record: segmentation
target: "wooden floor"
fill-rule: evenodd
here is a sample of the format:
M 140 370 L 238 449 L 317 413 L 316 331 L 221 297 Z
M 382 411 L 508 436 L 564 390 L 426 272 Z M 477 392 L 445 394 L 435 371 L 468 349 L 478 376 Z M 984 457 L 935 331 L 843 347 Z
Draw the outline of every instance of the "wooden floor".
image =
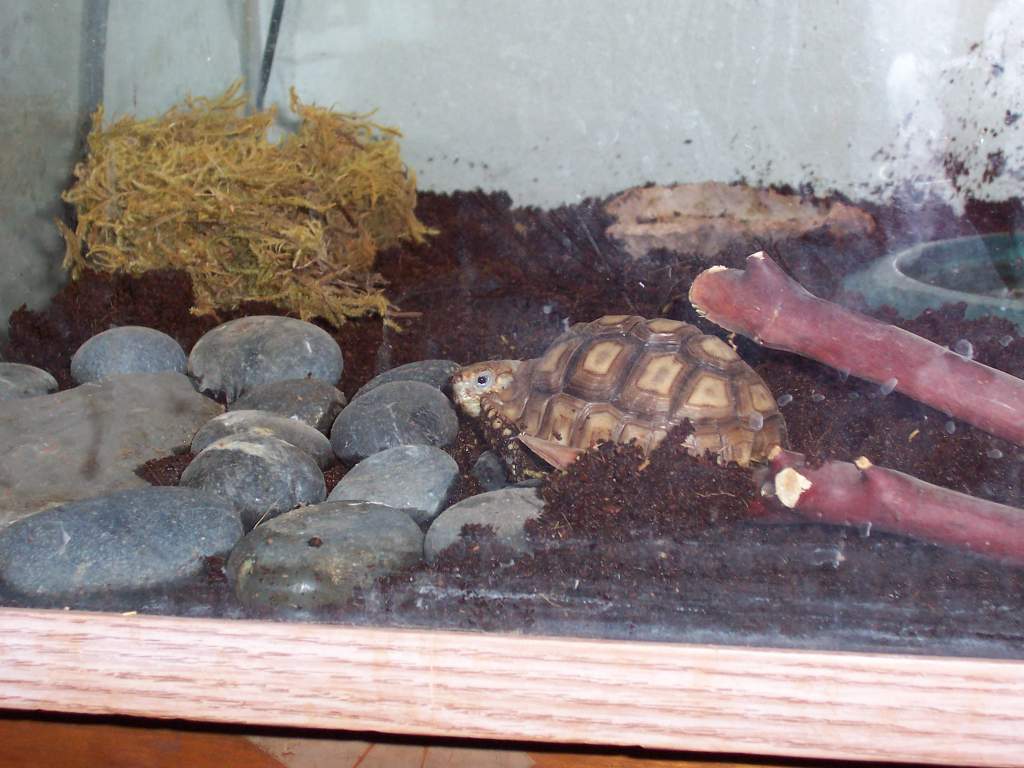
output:
M 82 718 L 28 718 L 19 713 L 0 713 L 0 768 L 28 767 L 35 768 L 229 768 L 233 766 L 257 768 L 669 768 L 748 768 L 789 765 L 812 766 L 815 762 L 740 762 L 692 756 L 625 754 L 604 750 L 538 749 L 536 745 L 505 745 L 480 742 L 434 742 L 415 740 L 368 741 L 358 735 L 276 731 L 223 730 L 185 724 L 171 727 L 155 722 Z

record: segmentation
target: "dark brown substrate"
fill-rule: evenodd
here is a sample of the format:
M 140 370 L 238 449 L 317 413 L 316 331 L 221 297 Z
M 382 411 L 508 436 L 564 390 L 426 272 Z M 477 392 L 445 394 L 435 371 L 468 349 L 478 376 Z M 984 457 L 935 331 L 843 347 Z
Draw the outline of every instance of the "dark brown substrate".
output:
M 745 514 L 757 484 L 750 472 L 694 461 L 669 440 L 645 469 L 632 449 L 604 446 L 542 484 L 545 514 L 529 531 L 537 552 L 527 557 L 500 550 L 485 529 L 471 530 L 432 567 L 420 566 L 390 578 L 352 604 L 316 619 L 356 623 L 843 649 L 881 649 L 1018 657 L 1024 655 L 1024 570 L 895 536 L 823 525 L 755 525 Z M 422 195 L 420 216 L 442 233 L 427 244 L 383 253 L 378 266 L 390 283 L 389 294 L 404 312 L 416 312 L 400 333 L 383 330 L 378 319 L 353 322 L 334 332 L 345 353 L 344 392 L 349 396 L 379 370 L 428 357 L 462 362 L 498 357 L 525 358 L 539 354 L 567 317 L 575 323 L 613 312 L 671 316 L 720 332 L 697 318 L 685 298 L 690 281 L 708 262 L 661 252 L 635 263 L 602 233 L 608 223 L 595 202 L 548 211 L 512 208 L 503 194 Z M 1022 507 L 1024 450 L 878 387 L 788 354 L 765 351 L 740 338 L 739 349 L 779 396 L 793 397 L 783 409 L 794 449 L 848 460 L 861 456 L 943 486 Z M 132 278 L 90 274 L 61 291 L 44 312 L 14 312 L 6 359 L 40 365 L 69 387 L 69 358 L 81 342 L 112 325 L 141 324 L 164 330 L 187 349 L 216 323 L 243 314 L 276 310 L 255 304 L 217 318 L 191 316 L 188 282 L 181 274 L 161 273 Z M 936 237 L 1004 230 L 1020 206 L 974 204 L 960 218 L 941 206 L 870 208 L 880 226 L 874 239 L 837 243 L 820 233 L 780 243 L 738 242 L 713 262 L 739 267 L 747 253 L 762 248 L 818 295 L 836 297 L 841 276 L 893 248 L 923 236 Z M 954 305 L 907 322 L 884 316 L 943 345 L 970 340 L 977 360 L 1024 377 L 1024 343 L 1011 323 L 995 319 L 966 321 Z M 229 593 L 220 563 L 210 562 L 203 584 L 103 607 L 201 615 L 247 615 Z M 452 501 L 480 491 L 468 470 L 484 444 L 466 421 L 451 452 L 462 470 Z M 188 456 L 152 462 L 141 471 L 153 483 L 174 483 Z M 330 487 L 345 473 L 341 465 L 327 471 Z

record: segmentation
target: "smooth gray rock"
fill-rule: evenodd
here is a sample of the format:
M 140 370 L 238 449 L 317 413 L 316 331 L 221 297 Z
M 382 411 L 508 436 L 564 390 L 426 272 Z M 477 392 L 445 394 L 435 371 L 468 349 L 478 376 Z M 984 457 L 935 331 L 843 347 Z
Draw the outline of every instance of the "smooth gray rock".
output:
M 172 487 L 146 487 L 73 502 L 40 512 L 0 530 L 0 584 L 16 594 L 46 603 L 120 592 L 133 592 L 170 586 L 203 572 L 205 557 L 226 556 L 244 533 L 237 513 L 231 505 L 214 496 L 189 489 Z
M 46 371 L 37 367 L 24 364 L 0 362 L 0 401 L 38 397 L 57 391 L 59 387 L 58 383 L 54 377 Z
M 358 461 L 380 451 L 401 445 L 423 445 L 444 446 L 454 441 L 458 431 L 458 420 L 451 402 L 437 388 L 421 382 L 401 381 L 387 383 L 352 401 L 340 414 L 332 428 L 330 438 L 337 456 L 347 462 Z
M 157 373 L 166 371 L 184 374 L 186 370 L 187 360 L 184 352 L 178 342 L 168 335 L 152 328 L 140 326 L 125 326 L 112 328 L 93 336 L 81 345 L 72 357 L 70 368 L 71 377 L 78 384 L 104 380 L 114 375 L 137 373 Z
M 524 529 L 526 521 L 537 517 L 543 509 L 543 502 L 534 488 L 507 488 L 470 497 L 447 509 L 436 518 L 430 527 L 425 538 L 424 548 L 426 559 L 432 563 L 439 553 L 458 540 L 463 526 L 470 524 L 489 526 L 494 530 L 496 541 L 519 552 L 527 552 L 530 548 Z
M 418 525 L 404 512 L 381 505 L 362 502 L 330 501 L 284 514 L 258 527 L 238 543 L 227 562 L 227 575 L 239 600 L 249 608 L 289 611 L 307 611 L 345 604 L 357 589 L 369 590 L 377 579 L 397 570 L 422 561 L 423 535 Z
M 397 381 L 416 381 L 428 384 L 440 389 L 446 385 L 460 365 L 451 360 L 434 359 L 414 362 L 396 367 L 378 374 L 360 388 L 353 396 L 353 400 L 375 389 L 380 385 Z
M 228 436 L 211 444 L 193 459 L 181 475 L 180 485 L 205 491 L 230 501 L 239 511 L 246 530 L 301 505 L 319 503 L 327 497 L 323 473 L 309 454 L 285 441 L 272 437 L 257 438 Z
M 459 474 L 458 464 L 446 453 L 435 447 L 423 445 L 409 445 L 387 449 L 366 458 L 351 469 L 334 488 L 328 497 L 328 501 L 343 500 L 359 500 L 379 503 L 406 511 L 420 525 L 426 525 L 440 513 L 449 491 Z
M 470 474 L 475 477 L 484 491 L 492 491 L 506 487 L 510 484 L 504 463 L 498 455 L 493 451 L 488 450 L 481 453 L 471 470 Z
M 188 372 L 196 381 L 200 391 L 223 395 L 229 403 L 261 385 L 289 379 L 314 377 L 333 385 L 338 384 L 343 368 L 342 351 L 331 335 L 313 324 L 292 318 L 276 316 L 253 316 L 233 320 L 216 327 L 200 338 L 193 348 L 188 359 Z
M 293 420 L 267 412 L 254 410 L 237 410 L 218 415 L 205 424 L 194 437 L 191 446 L 192 454 L 198 454 L 214 442 L 228 436 L 261 438 L 266 437 L 276 437 L 308 453 L 322 470 L 334 463 L 336 459 L 330 442 L 326 436 L 304 422 Z
M 147 461 L 187 450 L 196 431 L 222 408 L 218 404 L 196 393 L 187 377 L 176 373 L 124 375 L 38 398 L 0 402 L 0 520 L 0 526 L 31 513 L 69 501 L 103 495 L 119 490 L 148 486 L 147 482 L 135 474 L 135 469 Z
M 329 434 L 334 421 L 346 403 L 345 395 L 334 386 L 317 378 L 300 378 L 273 382 L 255 387 L 230 405 L 228 410 L 262 410 L 305 422 L 325 435 Z

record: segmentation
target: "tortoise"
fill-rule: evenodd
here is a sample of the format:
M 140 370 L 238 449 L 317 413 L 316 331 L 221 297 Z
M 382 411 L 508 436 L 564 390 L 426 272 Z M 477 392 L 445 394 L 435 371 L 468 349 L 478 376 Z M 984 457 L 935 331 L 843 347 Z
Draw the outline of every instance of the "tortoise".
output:
M 691 455 L 715 454 L 719 463 L 735 462 L 743 467 L 766 459 L 773 447 L 787 444 L 785 423 L 769 387 L 726 341 L 679 320 L 610 314 L 588 323 L 575 324 L 553 341 L 541 357 L 528 361 L 492 360 L 461 367 L 451 378 L 454 400 L 469 416 L 484 416 L 486 426 L 509 445 L 517 439 L 543 460 L 557 468 L 566 468 L 581 453 L 601 442 L 636 443 L 646 455 L 661 443 L 672 428 L 688 419 L 693 427 L 684 444 Z

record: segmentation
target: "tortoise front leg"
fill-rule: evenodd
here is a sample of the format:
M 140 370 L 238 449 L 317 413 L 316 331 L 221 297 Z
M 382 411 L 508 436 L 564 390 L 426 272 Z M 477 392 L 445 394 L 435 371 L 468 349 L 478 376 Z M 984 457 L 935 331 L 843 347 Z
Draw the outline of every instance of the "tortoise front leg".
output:
M 534 469 L 535 463 L 520 441 L 518 427 L 504 417 L 492 403 L 484 399 L 481 403 L 481 410 L 484 417 L 481 430 L 486 443 L 502 460 L 506 466 L 511 482 L 517 483 L 523 480 L 544 475 Z

